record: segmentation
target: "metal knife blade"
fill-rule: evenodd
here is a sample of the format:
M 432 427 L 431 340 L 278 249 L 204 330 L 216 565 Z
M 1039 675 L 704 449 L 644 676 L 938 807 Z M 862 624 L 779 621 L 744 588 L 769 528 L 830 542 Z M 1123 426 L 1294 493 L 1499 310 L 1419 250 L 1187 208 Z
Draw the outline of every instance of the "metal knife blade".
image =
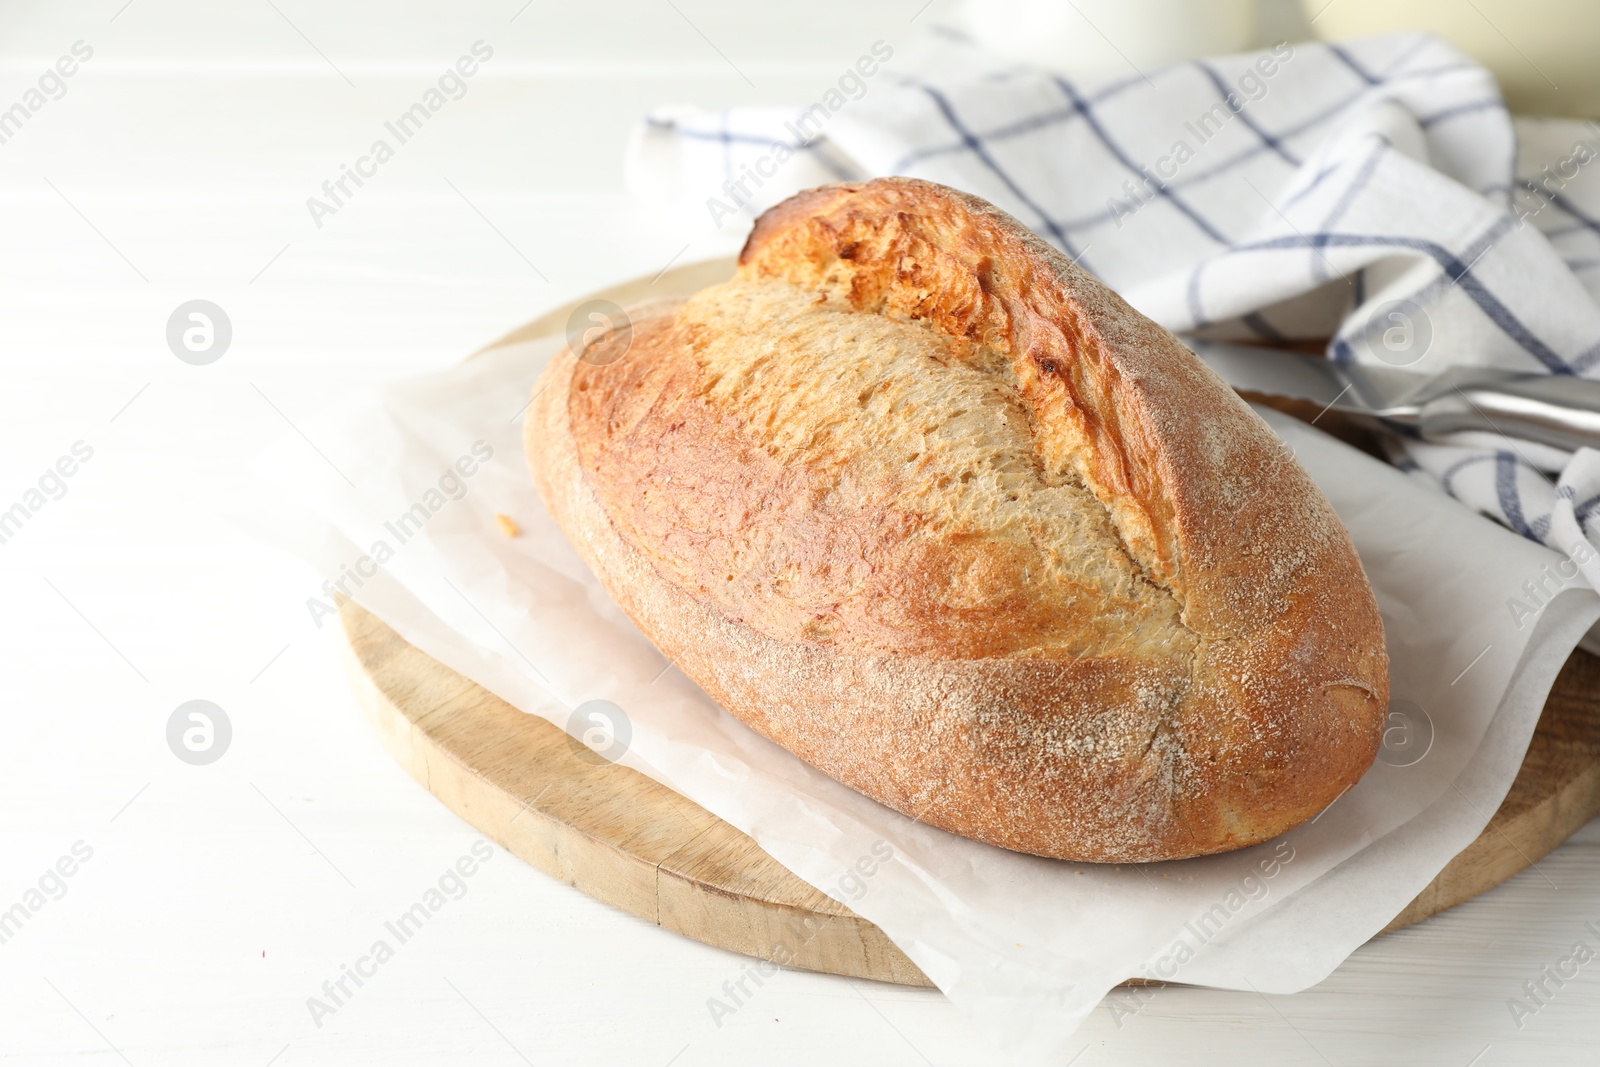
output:
M 1325 408 L 1414 429 L 1431 440 L 1466 431 L 1486 432 L 1533 441 L 1570 452 L 1582 447 L 1600 448 L 1600 382 L 1568 376 L 1479 367 L 1458 367 L 1433 376 L 1381 365 L 1339 363 L 1291 352 L 1220 342 L 1185 339 L 1197 355 L 1238 391 L 1306 400 Z

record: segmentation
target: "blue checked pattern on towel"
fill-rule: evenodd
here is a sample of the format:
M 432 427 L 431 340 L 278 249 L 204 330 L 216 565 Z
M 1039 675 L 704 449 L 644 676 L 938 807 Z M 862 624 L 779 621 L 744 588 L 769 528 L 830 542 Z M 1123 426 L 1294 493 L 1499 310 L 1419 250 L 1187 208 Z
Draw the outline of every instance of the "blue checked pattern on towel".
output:
M 1047 72 L 1004 67 L 949 34 L 919 43 L 921 53 L 868 64 L 806 105 L 709 113 L 680 107 L 658 109 L 638 129 L 628 155 L 632 186 L 732 235 L 753 216 L 801 187 L 892 174 L 925 178 L 976 193 L 1006 209 L 1172 331 L 1203 337 L 1275 342 L 1328 338 L 1331 359 L 1403 364 L 1423 373 L 1468 363 L 1600 378 L 1600 126 L 1511 118 L 1489 73 L 1436 37 L 1397 34 L 1339 46 L 1308 44 L 1187 63 L 1097 84 L 1080 84 Z M 1565 454 L 1488 434 L 1439 443 L 1394 438 L 1391 460 L 1506 526 L 1575 559 L 1600 589 L 1600 554 L 1579 542 L 1600 543 L 1600 452 Z M 1412 302 L 1405 320 L 1390 317 L 1400 300 Z

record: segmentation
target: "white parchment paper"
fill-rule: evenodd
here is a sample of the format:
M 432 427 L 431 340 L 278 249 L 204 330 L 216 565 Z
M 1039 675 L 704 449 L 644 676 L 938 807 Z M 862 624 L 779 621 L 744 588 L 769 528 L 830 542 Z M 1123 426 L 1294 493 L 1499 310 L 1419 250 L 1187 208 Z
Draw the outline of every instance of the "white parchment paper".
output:
M 1600 611 L 1600 598 L 1580 582 L 1552 583 L 1563 557 L 1497 526 L 1390 468 L 1292 419 L 1262 411 L 1324 490 L 1351 532 L 1384 614 L 1398 717 L 1385 759 L 1319 817 L 1276 840 L 1229 855 L 1151 865 L 1072 864 L 1011 853 L 918 824 L 829 779 L 727 715 L 664 658 L 616 607 L 550 520 L 531 485 L 521 448 L 521 414 L 540 368 L 564 340 L 553 338 L 496 348 L 438 375 L 391 385 L 301 425 L 255 465 L 266 486 L 245 520 L 262 535 L 292 546 L 413 644 L 522 709 L 569 727 L 571 710 L 594 700 L 612 701 L 626 715 L 624 763 L 664 783 L 752 836 L 783 865 L 880 926 L 954 1002 L 1020 1057 L 1071 1052 L 1073 1030 L 1115 985 L 1132 976 L 1287 993 L 1317 982 L 1390 920 L 1480 831 L 1509 788 L 1558 668 Z M 1527 581 L 1544 582 L 1537 613 L 1518 620 L 1507 605 Z M 311 589 L 306 609 L 320 624 L 333 625 L 329 592 Z M 495 528 L 496 512 L 514 517 L 523 533 L 509 539 Z M 870 877 L 849 873 L 867 856 Z

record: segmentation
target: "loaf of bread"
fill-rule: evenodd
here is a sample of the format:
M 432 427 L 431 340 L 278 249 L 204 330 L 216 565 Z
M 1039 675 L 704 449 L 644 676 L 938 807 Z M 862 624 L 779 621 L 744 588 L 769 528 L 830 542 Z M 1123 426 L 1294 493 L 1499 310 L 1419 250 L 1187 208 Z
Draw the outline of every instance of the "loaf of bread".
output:
M 1379 612 L 1347 534 L 1319 489 L 1263 422 L 1179 341 L 1001 211 L 978 199 L 922 180 L 883 179 L 818 188 L 789 199 L 757 220 L 732 279 L 633 320 L 621 359 L 563 351 L 541 376 L 525 427 L 533 478 L 552 515 L 613 597 L 665 654 L 727 710 L 813 766 L 903 814 L 968 837 L 1040 856 L 1107 862 L 1166 860 L 1234 849 L 1270 838 L 1317 814 L 1360 778 L 1376 757 L 1387 707 L 1387 661 Z

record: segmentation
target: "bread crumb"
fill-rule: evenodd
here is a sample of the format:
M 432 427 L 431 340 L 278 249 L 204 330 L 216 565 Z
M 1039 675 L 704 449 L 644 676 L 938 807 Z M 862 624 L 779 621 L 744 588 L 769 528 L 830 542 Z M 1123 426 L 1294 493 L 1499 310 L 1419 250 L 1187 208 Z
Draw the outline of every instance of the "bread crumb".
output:
M 520 533 L 520 529 L 514 520 L 502 513 L 495 514 L 495 522 L 500 531 L 508 538 L 512 538 L 517 537 Z

